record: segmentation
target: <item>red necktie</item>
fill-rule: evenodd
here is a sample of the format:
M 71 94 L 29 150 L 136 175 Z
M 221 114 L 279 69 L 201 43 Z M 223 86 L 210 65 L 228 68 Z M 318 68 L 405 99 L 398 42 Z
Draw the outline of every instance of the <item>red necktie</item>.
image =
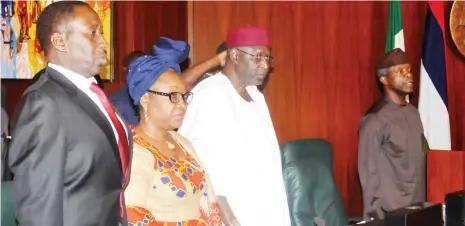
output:
M 98 87 L 95 83 L 91 83 L 90 90 L 94 92 L 97 96 L 108 114 L 117 132 L 118 136 L 118 147 L 122 165 L 123 177 L 123 181 L 125 181 L 128 164 L 128 143 L 125 131 L 112 106 L 109 100 L 103 90 Z M 120 194 L 120 206 L 121 216 L 123 217 L 124 212 L 123 199 L 123 191 Z

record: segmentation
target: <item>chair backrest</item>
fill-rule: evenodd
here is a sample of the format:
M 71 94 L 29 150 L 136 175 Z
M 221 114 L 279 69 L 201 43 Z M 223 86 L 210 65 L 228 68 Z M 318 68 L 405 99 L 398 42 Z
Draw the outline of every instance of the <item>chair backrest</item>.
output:
M 16 226 L 17 224 L 15 218 L 14 207 L 11 192 L 12 194 L 12 183 L 13 182 L 10 181 L 6 182 L 2 182 L 1 185 L 1 226 Z
M 303 159 L 312 159 L 320 161 L 326 164 L 333 173 L 333 157 L 332 148 L 329 142 L 323 139 L 298 139 L 300 140 L 291 141 L 286 143 L 281 146 L 281 151 L 283 162 L 283 166 L 292 164 L 297 161 L 301 161 Z
M 292 224 L 294 226 L 301 226 L 314 225 L 314 218 L 319 217 L 325 221 L 326 225 L 337 226 L 348 225 L 348 221 L 345 215 L 340 195 L 334 182 L 333 173 L 333 165 L 332 160 L 333 156 L 331 146 L 326 140 L 320 139 L 302 139 L 289 142 L 281 146 L 281 150 L 283 165 L 283 174 L 285 182 Z

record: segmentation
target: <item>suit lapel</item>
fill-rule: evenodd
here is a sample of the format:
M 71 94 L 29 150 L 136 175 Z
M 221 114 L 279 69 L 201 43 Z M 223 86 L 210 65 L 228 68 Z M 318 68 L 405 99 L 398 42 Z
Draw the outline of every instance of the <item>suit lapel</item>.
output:
M 129 182 L 130 178 L 130 173 L 132 161 L 133 145 L 133 143 L 132 130 L 124 120 L 122 116 L 117 110 L 118 109 L 114 108 L 116 113 L 120 119 L 122 119 L 123 122 L 122 123 L 125 128 L 126 132 L 127 130 L 128 148 L 128 164 L 127 174 L 123 183 L 123 188 L 124 190 L 127 186 Z
M 117 159 L 121 170 L 121 162 L 118 148 L 115 136 L 112 128 L 110 123 L 106 117 L 94 102 L 74 84 L 66 78 L 60 73 L 52 68 L 46 67 L 46 72 L 52 80 L 58 83 L 60 87 L 62 87 L 68 95 L 72 102 L 79 106 L 83 111 L 87 113 L 90 117 L 99 127 L 104 133 L 108 140 L 109 140 L 113 150 L 113 153 Z

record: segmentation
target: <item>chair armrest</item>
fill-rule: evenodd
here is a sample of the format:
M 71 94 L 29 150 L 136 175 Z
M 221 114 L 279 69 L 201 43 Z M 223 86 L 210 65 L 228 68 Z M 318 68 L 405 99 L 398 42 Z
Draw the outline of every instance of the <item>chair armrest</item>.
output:
M 352 225 L 357 223 L 363 221 L 363 217 L 349 217 L 348 220 L 349 225 Z

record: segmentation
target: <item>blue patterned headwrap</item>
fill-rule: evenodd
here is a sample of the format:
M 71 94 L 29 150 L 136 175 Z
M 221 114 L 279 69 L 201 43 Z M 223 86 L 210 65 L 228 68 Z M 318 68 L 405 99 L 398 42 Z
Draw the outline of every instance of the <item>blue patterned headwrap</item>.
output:
M 129 93 L 135 105 L 139 104 L 140 99 L 146 92 L 165 71 L 172 69 L 181 75 L 181 72 L 179 64 L 185 60 L 189 53 L 190 47 L 188 43 L 181 41 L 177 41 L 164 37 L 160 37 L 157 44 L 152 47 L 152 55 L 146 55 L 137 58 L 130 63 L 127 75 L 127 82 Z

